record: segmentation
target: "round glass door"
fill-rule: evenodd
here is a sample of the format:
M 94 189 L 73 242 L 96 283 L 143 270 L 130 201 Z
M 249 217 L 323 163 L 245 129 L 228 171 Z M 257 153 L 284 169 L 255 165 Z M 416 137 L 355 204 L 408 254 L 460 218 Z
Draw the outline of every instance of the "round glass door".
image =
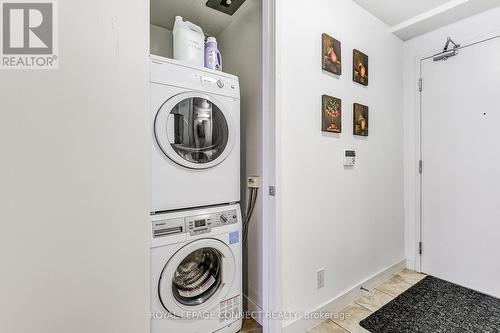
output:
M 203 248 L 195 251 L 188 255 L 178 266 L 174 274 L 172 286 L 173 295 L 178 302 L 184 305 L 191 306 L 205 303 L 217 290 L 220 287 L 222 279 L 222 256 L 217 250 L 209 248 Z
M 234 133 L 229 115 L 224 109 L 221 103 L 217 102 L 213 97 L 204 94 L 188 93 L 175 96 L 163 104 L 157 114 L 154 126 L 156 140 L 160 148 L 166 156 L 175 162 L 185 167 L 198 169 L 209 168 L 223 161 L 228 155 L 234 144 Z
M 186 245 L 175 253 L 164 266 L 158 285 L 158 294 L 160 302 L 167 311 L 178 317 L 186 317 L 187 312 L 208 311 L 218 306 L 221 301 L 225 298 L 235 277 L 236 264 L 234 256 L 230 248 L 224 243 L 216 239 L 200 239 Z

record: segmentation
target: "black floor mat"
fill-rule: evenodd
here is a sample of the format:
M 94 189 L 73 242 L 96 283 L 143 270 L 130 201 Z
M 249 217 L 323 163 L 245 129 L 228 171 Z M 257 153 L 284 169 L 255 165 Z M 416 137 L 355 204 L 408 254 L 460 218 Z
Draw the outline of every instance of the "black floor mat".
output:
M 500 299 L 495 298 L 457 285 L 434 277 L 428 276 L 361 322 L 361 326 L 373 333 L 492 333 L 500 332 Z

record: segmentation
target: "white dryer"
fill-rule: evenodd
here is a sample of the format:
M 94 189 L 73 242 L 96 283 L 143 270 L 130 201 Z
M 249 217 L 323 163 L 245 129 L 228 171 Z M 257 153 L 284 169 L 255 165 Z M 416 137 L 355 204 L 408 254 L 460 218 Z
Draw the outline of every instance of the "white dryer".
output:
M 151 55 L 150 81 L 151 85 L 151 115 L 153 131 L 152 172 L 152 211 L 157 212 L 228 203 L 240 202 L 240 97 L 238 77 L 213 70 L 191 67 L 173 60 Z
M 201 209 L 158 214 L 152 216 L 151 277 L 151 333 L 164 333 L 168 332 L 183 333 L 236 333 L 242 328 L 242 272 L 241 215 L 239 205 L 225 205 Z

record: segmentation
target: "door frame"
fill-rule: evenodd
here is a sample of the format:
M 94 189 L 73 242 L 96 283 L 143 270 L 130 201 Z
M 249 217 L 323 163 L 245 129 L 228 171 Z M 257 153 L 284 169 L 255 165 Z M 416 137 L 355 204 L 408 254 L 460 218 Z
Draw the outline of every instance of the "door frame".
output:
M 263 288 L 262 292 L 263 298 L 263 307 L 261 315 L 263 329 L 263 333 L 273 333 L 281 331 L 281 321 L 270 318 L 269 314 L 278 312 L 280 308 L 280 297 L 281 293 L 279 281 L 280 273 L 280 241 L 276 202 L 278 192 L 276 192 L 277 142 L 277 127 L 276 114 L 279 109 L 277 95 L 277 78 L 278 68 L 276 60 L 277 56 L 277 16 L 278 12 L 276 0 L 262 1 L 262 56 L 261 60 L 262 66 L 262 103 L 263 149 L 262 156 L 263 160 L 262 189 L 262 197 L 263 253 L 262 272 Z
M 423 153 L 423 148 L 422 144 L 423 138 L 423 126 L 422 122 L 423 118 L 423 93 L 424 89 L 419 89 L 417 86 L 417 106 L 418 114 L 416 128 L 416 146 L 416 159 L 417 163 L 423 163 L 422 172 L 419 172 L 420 165 L 417 169 L 417 206 L 415 220 L 417 223 L 415 236 L 415 269 L 422 273 L 423 265 L 423 254 L 425 250 L 423 232 L 425 226 L 423 219 L 423 175 L 425 168 L 425 163 Z M 495 32 L 473 38 L 462 43 L 458 50 L 468 48 L 481 43 L 500 38 L 500 31 Z M 424 88 L 425 85 L 425 78 L 423 78 L 423 62 L 429 60 L 431 61 L 436 52 L 429 51 L 417 59 L 417 78 Z M 422 244 L 422 251 L 420 251 L 420 244 Z

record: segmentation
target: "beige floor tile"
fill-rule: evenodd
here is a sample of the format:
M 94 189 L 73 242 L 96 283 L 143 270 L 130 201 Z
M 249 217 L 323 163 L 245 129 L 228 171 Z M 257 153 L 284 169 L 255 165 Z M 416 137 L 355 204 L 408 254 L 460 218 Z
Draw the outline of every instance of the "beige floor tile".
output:
M 412 286 L 410 284 L 406 282 L 400 277 L 396 275 L 392 278 L 379 286 L 375 288 L 380 291 L 395 297 L 399 295 Z
M 333 322 L 329 320 L 326 320 L 321 323 L 310 330 L 309 329 L 308 333 L 350 333 Z
M 406 268 L 399 273 L 398 274 L 401 278 L 403 280 L 408 283 L 413 284 L 411 285 L 415 284 L 421 280 L 426 277 L 426 275 Z
M 259 323 L 255 321 L 256 320 L 249 318 L 251 319 L 244 319 L 242 329 L 238 332 L 243 333 L 262 333 L 262 328 Z
M 355 302 L 373 312 L 377 310 L 395 298 L 391 296 L 376 289 L 373 289 L 370 293 L 366 293 L 360 298 Z
M 345 319 L 341 318 L 334 318 L 333 321 L 340 326 L 351 333 L 362 333 L 369 332 L 360 326 L 358 323 L 370 315 L 372 312 L 356 304 L 351 304 L 339 312 L 339 316 L 345 316 Z

